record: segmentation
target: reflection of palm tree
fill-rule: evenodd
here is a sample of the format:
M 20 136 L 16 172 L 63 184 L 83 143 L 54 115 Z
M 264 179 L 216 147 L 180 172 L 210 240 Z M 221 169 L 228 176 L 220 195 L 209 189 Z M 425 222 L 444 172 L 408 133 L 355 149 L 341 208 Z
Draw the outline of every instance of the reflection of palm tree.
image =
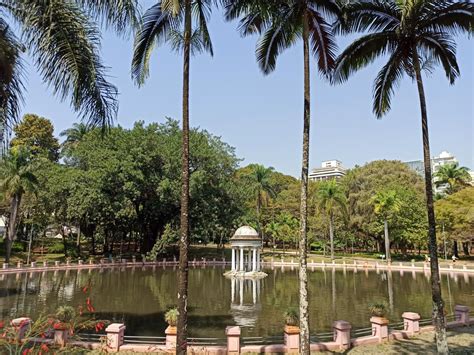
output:
M 422 70 L 429 70 L 433 64 L 441 64 L 451 85 L 459 75 L 459 68 L 456 58 L 456 50 L 453 36 L 461 32 L 472 33 L 474 26 L 474 5 L 469 1 L 456 1 L 452 0 L 438 1 L 433 0 L 417 1 L 375 1 L 349 2 L 345 9 L 347 21 L 343 26 L 348 30 L 354 32 L 368 32 L 351 44 L 337 59 L 333 76 L 333 82 L 345 81 L 351 74 L 373 62 L 382 55 L 389 55 L 389 60 L 379 73 L 375 82 L 373 109 L 377 117 L 381 117 L 390 110 L 392 96 L 397 85 L 405 73 L 417 83 L 420 104 L 424 162 L 425 186 L 429 231 L 429 247 L 431 262 L 431 282 L 433 301 L 433 319 L 435 324 L 438 353 L 448 354 L 444 308 L 441 292 L 437 250 L 436 227 L 433 203 L 431 160 L 429 140 L 427 107 L 422 75 Z
M 331 256 L 331 260 L 334 260 L 334 218 L 335 208 L 337 207 L 345 213 L 346 205 L 346 198 L 344 193 L 342 189 L 335 179 L 330 179 L 332 180 L 322 181 L 318 189 L 318 196 L 319 200 L 320 208 L 325 211 L 328 217 L 329 221 L 330 242 Z
M 379 215 L 383 218 L 384 222 L 384 229 L 385 249 L 386 259 L 389 264 L 391 262 L 390 247 L 390 243 L 388 225 L 388 220 L 396 213 L 400 211 L 401 206 L 401 202 L 398 196 L 396 191 L 392 190 L 383 190 L 377 192 L 372 198 L 372 202 L 374 206 L 374 210 L 375 214 Z
M 439 167 L 438 171 L 434 174 L 435 180 L 435 185 L 438 187 L 445 185 L 448 185 L 446 191 L 449 195 L 457 191 L 461 188 L 467 186 L 471 181 L 471 177 L 466 167 L 460 167 L 458 162 L 446 164 Z

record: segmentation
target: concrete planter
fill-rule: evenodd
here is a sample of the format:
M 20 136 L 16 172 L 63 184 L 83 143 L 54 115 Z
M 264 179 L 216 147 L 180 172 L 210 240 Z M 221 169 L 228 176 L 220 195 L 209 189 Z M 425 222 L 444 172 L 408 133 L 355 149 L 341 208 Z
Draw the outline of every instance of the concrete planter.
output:
M 176 347 L 177 337 L 177 327 L 175 326 L 168 326 L 165 331 L 166 337 L 166 347 L 168 348 L 172 348 Z
M 298 326 L 286 325 L 285 324 L 284 333 L 284 340 L 287 351 L 287 352 L 292 353 L 299 353 L 300 332 L 300 328 Z
M 372 324 L 372 336 L 374 336 L 378 338 L 379 342 L 384 342 L 382 341 L 388 340 L 388 327 L 389 321 L 385 317 L 373 316 L 369 319 Z
M 66 344 L 69 338 L 69 325 L 67 324 L 56 324 L 54 328 L 54 343 L 62 347 L 64 347 Z
M 419 320 L 421 318 L 419 314 L 412 312 L 405 312 L 401 315 L 404 321 L 404 331 L 408 333 L 409 335 L 413 335 L 420 332 Z
M 335 321 L 333 324 L 333 340 L 338 346 L 339 344 L 340 349 L 346 349 L 350 348 L 351 344 L 351 328 L 352 328 L 350 323 L 342 320 L 338 320 L 340 321 Z
M 112 323 L 105 329 L 107 336 L 107 349 L 111 351 L 115 352 L 120 350 L 120 346 L 123 345 L 124 341 L 124 333 L 126 328 L 124 324 L 120 323 Z

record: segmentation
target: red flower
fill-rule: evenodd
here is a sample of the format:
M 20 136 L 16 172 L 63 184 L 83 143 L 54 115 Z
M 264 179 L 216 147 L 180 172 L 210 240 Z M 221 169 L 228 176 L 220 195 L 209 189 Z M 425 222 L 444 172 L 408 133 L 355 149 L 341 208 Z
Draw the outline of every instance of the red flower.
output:
M 0 321 L 0 329 L 3 329 L 5 325 L 5 322 L 4 321 Z
M 25 349 L 22 353 L 22 355 L 26 355 L 32 353 L 32 350 L 30 349 Z
M 40 348 L 41 349 L 40 351 L 41 353 L 44 352 L 46 353 L 49 352 L 49 348 L 46 344 L 42 344 Z
M 86 302 L 87 310 L 92 313 L 95 312 L 95 308 L 93 306 L 89 297 L 86 300 Z
M 96 323 L 95 327 L 95 331 L 98 332 L 104 329 L 105 325 L 103 322 L 100 322 Z
M 78 308 L 79 314 L 81 317 L 83 314 L 83 307 L 81 304 Z

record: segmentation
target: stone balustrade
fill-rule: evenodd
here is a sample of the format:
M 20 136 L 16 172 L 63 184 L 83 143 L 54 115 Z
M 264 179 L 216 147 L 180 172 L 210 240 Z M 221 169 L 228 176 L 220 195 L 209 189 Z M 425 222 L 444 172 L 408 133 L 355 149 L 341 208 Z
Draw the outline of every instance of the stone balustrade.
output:
M 333 326 L 333 341 L 327 342 L 311 343 L 311 350 L 330 351 L 337 351 L 346 350 L 354 346 L 379 343 L 392 339 L 400 339 L 409 337 L 424 331 L 431 331 L 433 326 L 420 327 L 420 315 L 413 312 L 404 312 L 402 316 L 403 320 L 403 330 L 388 330 L 388 320 L 382 317 L 371 317 L 372 331 L 371 335 L 354 338 L 350 338 L 352 327 L 350 323 L 342 320 L 334 321 Z M 266 353 L 282 352 L 299 354 L 300 336 L 300 329 L 296 326 L 284 326 L 284 344 L 254 345 L 241 345 L 241 328 L 237 326 L 228 326 L 225 331 L 227 342 L 226 346 L 209 346 L 209 351 L 213 353 L 237 355 L 243 353 L 255 352 Z M 173 352 L 176 345 L 177 331 L 176 326 L 170 326 L 165 330 L 166 338 L 164 345 L 148 344 L 125 344 L 125 324 L 119 323 L 112 323 L 105 330 L 107 352 L 116 352 L 121 350 L 133 351 L 135 346 L 139 349 L 153 348 L 157 351 L 166 353 Z M 469 319 L 469 307 L 456 304 L 455 311 L 456 320 L 447 324 L 451 327 L 468 325 L 474 323 L 474 319 Z M 25 339 L 25 336 L 30 328 L 31 318 L 16 318 L 11 323 L 17 334 L 19 340 Z M 69 338 L 69 329 L 54 329 L 54 343 L 60 346 L 65 346 L 68 342 L 73 340 Z M 93 348 L 95 343 L 89 343 L 83 342 L 82 346 Z M 204 347 L 200 347 L 201 352 Z

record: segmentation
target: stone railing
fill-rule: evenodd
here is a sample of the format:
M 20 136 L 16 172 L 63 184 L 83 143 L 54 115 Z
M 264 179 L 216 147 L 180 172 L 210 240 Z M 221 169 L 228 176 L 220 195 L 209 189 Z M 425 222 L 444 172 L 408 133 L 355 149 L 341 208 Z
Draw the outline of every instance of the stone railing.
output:
M 28 266 L 20 262 L 14 265 L 3 263 L 0 273 L 34 272 L 51 270 L 84 269 L 90 269 L 110 267 L 133 267 L 142 266 L 146 267 L 167 266 L 178 266 L 178 261 L 176 258 L 170 259 L 165 258 L 154 261 L 138 261 L 134 256 L 132 259 L 112 258 L 105 258 L 101 259 L 97 262 L 92 259 L 86 261 L 79 259 L 75 261 L 68 261 L 64 262 L 56 261 L 53 263 L 45 261 L 41 262 L 31 262 Z M 334 262 L 327 263 L 322 259 L 319 263 L 313 259 L 309 259 L 307 265 L 310 270 L 335 268 L 344 270 L 367 271 L 373 270 L 377 272 L 383 270 L 399 271 L 402 275 L 405 272 L 419 272 L 430 273 L 430 266 L 428 262 L 395 263 L 359 261 L 354 260 L 350 262 L 343 261 L 338 263 Z M 287 267 L 293 269 L 298 267 L 298 263 L 293 259 L 286 261 L 283 259 L 277 259 L 272 257 L 267 261 L 261 261 L 261 267 L 285 269 Z M 217 259 L 218 258 L 208 259 L 204 258 L 198 259 L 195 258 L 189 261 L 189 267 L 224 266 L 231 264 L 225 258 Z M 458 264 L 440 265 L 440 272 L 457 274 L 459 273 L 470 274 L 474 274 L 474 267 Z
M 105 330 L 105 336 L 91 335 L 96 341 L 77 340 L 70 338 L 68 330 L 55 330 L 52 339 L 36 338 L 32 339 L 27 337 L 31 322 L 30 318 L 19 318 L 12 321 L 17 333 L 17 338 L 24 341 L 54 343 L 58 346 L 63 347 L 68 344 L 85 347 L 89 349 L 96 349 L 100 348 L 108 352 L 125 351 L 174 353 L 176 344 L 177 328 L 169 326 L 165 332 L 165 337 L 155 337 L 125 336 L 126 324 L 118 323 L 112 323 Z M 421 319 L 419 314 L 411 312 L 402 313 L 403 322 L 400 330 L 391 330 L 387 319 L 380 317 L 370 317 L 371 326 L 368 335 L 355 337 L 350 323 L 340 320 L 333 323 L 333 335 L 331 341 L 323 342 L 314 342 L 310 344 L 311 351 L 337 351 L 346 350 L 355 346 L 380 343 L 395 339 L 405 339 L 435 329 L 432 325 L 420 326 Z M 279 344 L 242 344 L 241 330 L 240 326 L 228 326 L 225 330 L 226 338 L 221 342 L 215 340 L 194 338 L 188 339 L 189 352 L 193 353 L 222 354 L 267 353 L 299 353 L 300 331 L 297 326 L 285 326 L 284 331 L 284 341 Z M 446 324 L 450 328 L 474 325 L 474 318 L 469 317 L 469 308 L 458 304 L 455 308 L 454 320 Z

